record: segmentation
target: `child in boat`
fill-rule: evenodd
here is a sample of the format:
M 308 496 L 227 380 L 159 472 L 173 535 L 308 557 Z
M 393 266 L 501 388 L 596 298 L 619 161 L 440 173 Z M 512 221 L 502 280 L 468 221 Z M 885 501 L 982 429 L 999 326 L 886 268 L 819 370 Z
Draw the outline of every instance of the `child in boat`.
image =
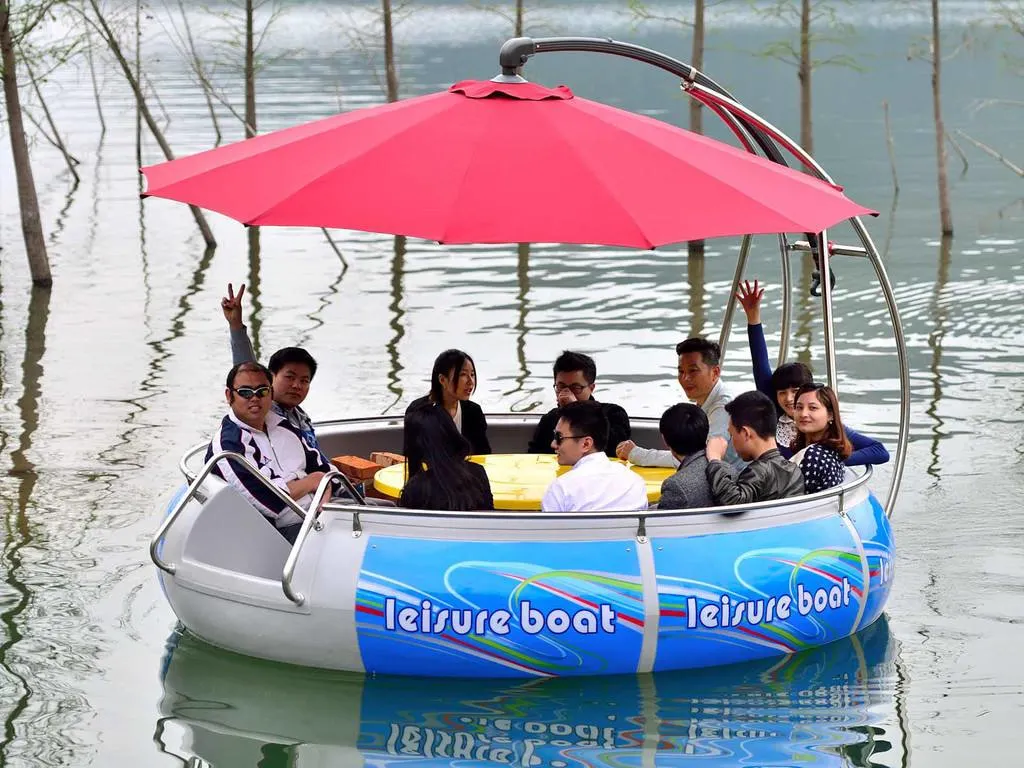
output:
M 678 470 L 663 481 L 658 509 L 683 509 L 715 506 L 706 472 L 708 464 L 705 452 L 709 429 L 708 417 L 699 406 L 691 403 L 679 403 L 666 410 L 662 416 L 659 425 L 662 438 L 680 465 Z
M 838 398 L 832 388 L 818 384 L 811 384 L 801 387 L 797 394 L 795 407 L 797 436 L 792 445 L 794 452 L 790 461 L 800 466 L 805 482 L 805 493 L 813 493 L 843 484 L 845 475 L 844 462 L 850 455 L 852 447 L 844 431 L 840 415 Z
M 441 406 L 426 405 L 412 410 L 406 415 L 406 481 L 399 500 L 399 506 L 410 508 L 451 511 L 493 510 L 493 498 L 486 472 L 481 465 L 466 461 L 472 450 L 469 441 L 457 430 L 454 422 Z
M 476 455 L 491 454 L 491 448 L 487 434 L 487 422 L 481 407 L 470 399 L 476 387 L 476 372 L 474 360 L 465 351 L 450 349 L 441 353 L 435 360 L 431 375 L 429 393 L 413 401 L 406 410 L 406 420 L 413 411 L 425 406 L 434 405 L 443 407 L 455 424 L 458 433 L 469 441 L 471 448 L 470 453 Z
M 788 459 L 792 454 L 791 445 L 797 436 L 794 412 L 796 393 L 802 386 L 814 384 L 813 376 L 808 366 L 798 362 L 787 362 L 772 371 L 760 317 L 760 304 L 764 291 L 756 279 L 752 287 L 747 280 L 736 295 L 747 318 L 747 331 L 756 388 L 777 403 L 779 416 L 776 438 L 781 454 Z M 845 435 L 851 446 L 851 450 L 845 461 L 846 466 L 860 466 L 886 463 L 890 457 L 884 446 L 877 440 L 845 427 Z
M 796 496 L 804 494 L 804 480 L 799 467 L 781 456 L 776 441 L 777 417 L 775 407 L 771 400 L 761 392 L 753 391 L 741 394 L 724 406 L 731 420 L 728 428 L 736 453 L 749 464 L 739 473 L 723 460 L 728 443 L 723 438 L 713 437 L 708 442 L 706 450 L 708 463 L 706 471 L 716 505 L 737 505 Z

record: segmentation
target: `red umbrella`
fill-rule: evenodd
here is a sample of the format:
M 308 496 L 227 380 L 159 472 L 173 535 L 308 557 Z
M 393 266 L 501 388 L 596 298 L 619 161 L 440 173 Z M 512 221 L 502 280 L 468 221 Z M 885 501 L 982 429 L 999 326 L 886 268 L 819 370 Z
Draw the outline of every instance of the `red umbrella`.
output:
M 407 235 L 447 243 L 556 242 L 645 247 L 718 236 L 791 232 L 818 232 L 848 218 L 873 212 L 851 201 L 836 187 L 726 144 L 650 118 L 576 97 L 564 85 L 553 89 L 526 82 L 463 81 L 443 92 L 338 115 L 146 168 L 147 195 L 177 200 L 219 212 L 250 225 L 315 226 Z

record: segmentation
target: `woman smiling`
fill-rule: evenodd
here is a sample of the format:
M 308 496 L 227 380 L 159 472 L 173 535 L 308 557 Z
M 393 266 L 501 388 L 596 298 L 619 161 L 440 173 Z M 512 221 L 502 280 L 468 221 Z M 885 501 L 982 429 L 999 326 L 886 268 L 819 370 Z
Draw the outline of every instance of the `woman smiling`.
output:
M 818 383 L 801 386 L 796 395 L 794 411 L 797 434 L 792 444 L 794 454 L 790 460 L 800 466 L 804 476 L 806 493 L 813 493 L 842 484 L 845 476 L 844 463 L 852 451 L 852 446 L 843 429 L 837 396 L 830 387 Z

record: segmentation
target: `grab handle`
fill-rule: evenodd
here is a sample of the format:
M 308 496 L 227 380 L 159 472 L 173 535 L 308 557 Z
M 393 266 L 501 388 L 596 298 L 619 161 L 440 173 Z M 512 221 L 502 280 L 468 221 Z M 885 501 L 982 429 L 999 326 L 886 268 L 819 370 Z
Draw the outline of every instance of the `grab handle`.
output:
M 305 510 L 262 475 L 251 461 L 241 454 L 231 451 L 222 451 L 211 457 L 188 487 L 187 491 L 157 529 L 151 541 L 149 549 L 151 559 L 156 566 L 170 575 L 174 575 L 176 571 L 176 564 L 164 562 L 159 553 L 159 545 L 170 528 L 176 521 L 187 504 L 195 495 L 202 483 L 213 470 L 219 461 L 225 459 L 234 461 L 260 482 L 290 509 L 302 518 L 306 518 Z
M 282 588 L 284 593 L 295 605 L 300 606 L 305 602 L 305 596 L 300 592 L 294 591 L 291 584 L 301 548 L 305 542 L 311 528 L 321 529 L 322 525 L 318 519 L 326 492 L 335 477 L 343 478 L 353 496 L 365 505 L 366 501 L 356 494 L 355 490 L 342 473 L 337 470 L 332 470 L 324 474 L 310 503 L 309 512 L 305 517 L 284 567 L 282 575 Z

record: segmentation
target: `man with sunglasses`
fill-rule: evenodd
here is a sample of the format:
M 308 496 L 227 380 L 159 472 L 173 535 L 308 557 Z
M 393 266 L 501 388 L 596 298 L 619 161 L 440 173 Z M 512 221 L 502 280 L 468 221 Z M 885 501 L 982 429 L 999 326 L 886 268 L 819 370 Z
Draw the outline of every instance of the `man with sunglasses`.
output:
M 327 458 L 283 416 L 272 410 L 272 375 L 266 367 L 254 362 L 244 362 L 233 366 L 227 377 L 225 395 L 229 408 L 209 446 L 206 455 L 207 462 L 216 452 L 229 451 L 241 454 L 254 464 L 264 477 L 304 508 L 308 506 L 322 478 L 331 468 Z M 293 544 L 303 520 L 283 501 L 234 461 L 223 459 L 217 463 L 214 472 L 235 488 L 243 497 L 272 522 L 281 534 Z
M 600 404 L 592 401 L 571 402 L 559 409 L 551 446 L 557 455 L 559 465 L 571 467 L 570 471 L 560 474 L 547 489 L 542 500 L 542 511 L 549 512 L 631 511 L 647 509 L 647 494 L 644 480 L 621 463 L 610 460 L 605 453 L 609 430 L 608 420 Z
M 557 406 L 544 415 L 539 422 L 528 445 L 528 454 L 552 453 L 552 440 L 561 407 L 573 402 L 599 402 L 592 396 L 596 386 L 596 364 L 592 357 L 581 353 L 565 351 L 554 362 L 553 371 Z M 622 407 L 609 403 L 599 403 L 609 425 L 609 433 L 605 450 L 610 457 L 615 457 L 615 447 L 631 437 L 631 428 L 628 415 Z

